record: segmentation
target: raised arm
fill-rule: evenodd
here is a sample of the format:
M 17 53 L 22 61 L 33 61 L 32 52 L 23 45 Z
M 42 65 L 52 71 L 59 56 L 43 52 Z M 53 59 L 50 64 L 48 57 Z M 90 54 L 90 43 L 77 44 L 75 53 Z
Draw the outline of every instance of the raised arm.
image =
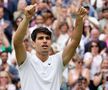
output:
M 15 50 L 17 61 L 19 65 L 23 63 L 26 58 L 26 51 L 23 45 L 23 40 L 27 32 L 28 27 L 29 23 L 29 22 L 34 14 L 35 12 L 35 6 L 37 5 L 29 5 L 31 6 L 27 6 L 25 9 L 24 14 L 25 15 L 22 21 L 17 29 L 17 31 L 16 31 L 13 39 L 13 43 Z
M 86 9 L 82 7 L 77 11 L 77 16 L 75 26 L 75 28 L 71 37 L 70 36 L 70 40 L 63 52 L 62 56 L 63 58 L 63 63 L 64 65 L 68 64 L 69 60 L 70 61 L 74 54 L 78 45 L 79 45 L 83 30 L 83 19 L 84 17 L 87 13 Z

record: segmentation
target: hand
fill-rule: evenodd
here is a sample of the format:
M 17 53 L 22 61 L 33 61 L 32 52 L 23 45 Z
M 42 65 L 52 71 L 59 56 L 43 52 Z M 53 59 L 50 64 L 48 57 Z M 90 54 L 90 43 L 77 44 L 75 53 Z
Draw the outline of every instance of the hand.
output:
M 7 23 L 6 21 L 2 26 L 3 30 L 7 28 L 9 25 L 8 21 Z
M 77 14 L 78 18 L 83 19 L 87 14 L 87 10 L 83 7 L 79 8 L 79 9 L 76 14 Z
M 0 32 L 4 31 L 4 30 L 10 25 L 6 22 L 5 21 L 3 25 L 0 25 Z
M 30 20 L 35 13 L 36 9 L 36 4 L 32 5 L 27 6 L 24 10 L 24 13 L 27 19 Z

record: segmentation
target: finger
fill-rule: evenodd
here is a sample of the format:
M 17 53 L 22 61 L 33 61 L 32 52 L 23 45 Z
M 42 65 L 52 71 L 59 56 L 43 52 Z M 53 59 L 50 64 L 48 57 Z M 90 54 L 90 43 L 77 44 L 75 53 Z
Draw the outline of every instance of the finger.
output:
M 33 14 L 31 13 L 35 12 L 35 5 L 30 5 L 30 6 L 26 8 L 26 12 L 29 14 Z
M 33 3 L 33 7 L 36 7 L 37 6 L 36 2 L 34 5 Z
M 87 13 L 87 9 L 83 7 L 82 8 L 83 12 Z
M 87 14 L 87 10 L 86 9 L 82 7 L 79 11 L 80 15 Z
M 85 14 L 81 16 L 83 18 L 87 15 Z
M 77 13 L 80 15 L 82 11 L 82 7 L 79 8 Z
M 29 14 L 33 14 L 35 11 L 34 7 L 33 9 L 32 9 L 29 11 L 28 12 Z

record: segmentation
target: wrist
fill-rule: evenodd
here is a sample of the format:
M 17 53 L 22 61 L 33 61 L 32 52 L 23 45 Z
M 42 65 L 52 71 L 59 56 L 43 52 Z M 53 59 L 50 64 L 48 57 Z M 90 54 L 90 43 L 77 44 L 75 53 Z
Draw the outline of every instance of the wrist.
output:
M 25 22 L 26 22 L 30 23 L 28 22 L 32 19 L 26 16 L 23 17 L 25 18 L 23 18 Z
M 76 15 L 76 19 L 78 22 L 83 20 L 83 17 L 79 16 L 81 15 Z

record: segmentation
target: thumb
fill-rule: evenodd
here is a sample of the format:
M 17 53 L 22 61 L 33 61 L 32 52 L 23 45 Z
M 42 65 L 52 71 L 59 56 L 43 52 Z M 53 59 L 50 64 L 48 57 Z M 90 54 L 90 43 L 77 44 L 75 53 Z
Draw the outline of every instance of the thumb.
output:
M 38 5 L 36 3 L 32 5 L 35 7 Z

